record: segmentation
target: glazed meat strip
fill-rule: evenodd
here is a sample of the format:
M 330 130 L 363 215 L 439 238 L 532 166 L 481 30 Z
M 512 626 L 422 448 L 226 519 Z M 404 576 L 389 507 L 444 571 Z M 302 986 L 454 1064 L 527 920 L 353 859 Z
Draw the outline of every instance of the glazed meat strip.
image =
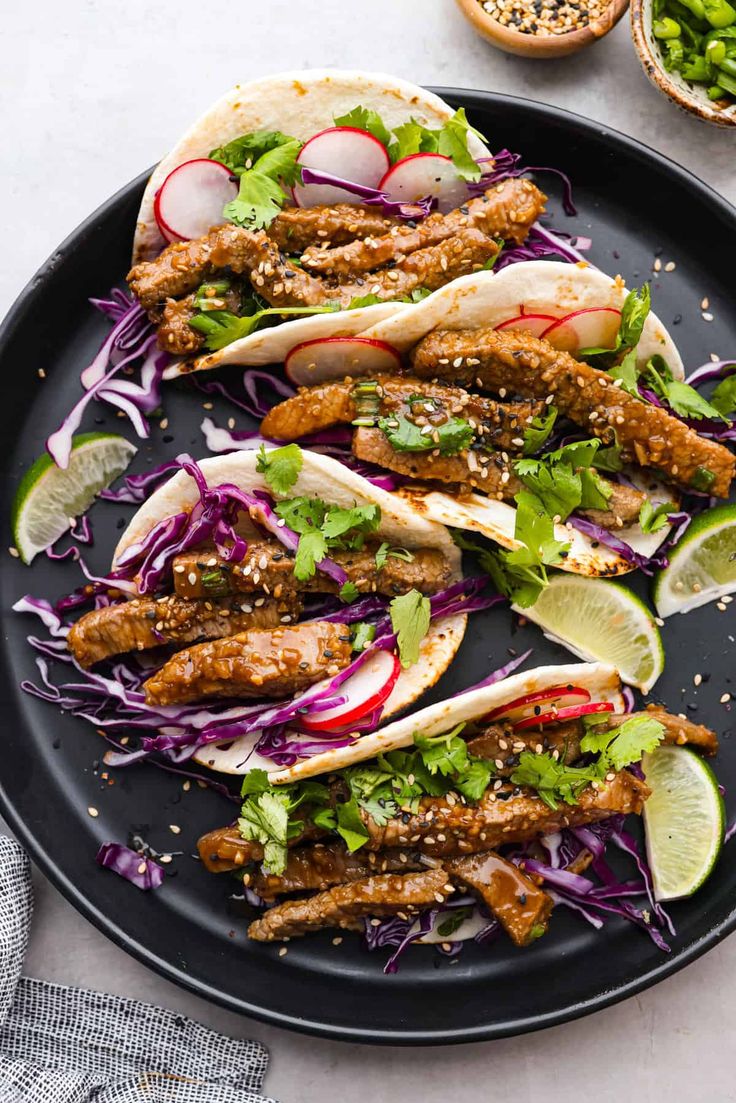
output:
M 350 636 L 343 625 L 316 621 L 292 627 L 281 627 L 270 630 L 255 629 L 222 639 L 199 644 L 176 653 L 159 671 L 144 683 L 146 702 L 151 705 L 182 704 L 214 696 L 233 698 L 249 697 L 278 698 L 299 692 L 321 679 L 335 675 L 349 664 L 352 654 Z
M 311 846 L 294 848 L 289 853 L 285 870 L 280 876 L 261 871 L 243 874 L 243 882 L 262 898 L 268 901 L 297 892 L 323 891 L 335 884 L 341 884 L 389 872 L 401 872 L 406 873 L 426 868 L 419 855 L 406 850 L 389 850 L 381 852 L 350 853 L 342 843 L 324 844 L 318 842 Z
M 207 870 L 212 873 L 229 872 L 263 860 L 264 854 L 263 846 L 257 842 L 244 840 L 236 824 L 211 831 L 200 837 L 197 844 L 200 859 Z M 324 837 L 327 832 L 307 822 L 299 838 L 290 839 L 287 844 L 291 847 Z
M 249 594 L 260 591 L 280 600 L 288 592 L 338 593 L 339 585 L 325 575 L 318 572 L 310 579 L 301 582 L 293 576 L 294 559 L 281 545 L 274 542 L 250 542 L 244 560 L 237 564 L 225 561 L 214 551 L 194 551 L 181 554 L 173 560 L 174 587 L 178 595 L 185 598 L 221 596 L 227 593 Z M 393 597 L 416 588 L 424 594 L 434 594 L 449 585 L 452 572 L 449 562 L 441 551 L 430 548 L 413 550 L 409 562 L 390 555 L 381 569 L 377 571 L 375 559 L 378 543 L 369 542 L 361 550 L 347 551 L 331 550 L 331 558 L 342 568 L 361 594 L 380 593 Z
M 356 240 L 384 235 L 393 227 L 400 224 L 396 219 L 386 216 L 379 210 L 365 206 L 346 204 L 337 204 L 333 206 L 317 206 L 309 208 L 286 207 L 278 214 L 267 230 L 268 235 L 284 254 L 300 254 L 306 249 L 316 244 L 326 244 L 337 246 Z
M 394 449 L 381 429 L 357 428 L 353 435 L 352 450 L 356 458 L 376 464 L 386 469 L 414 479 L 462 485 L 481 490 L 488 495 L 500 499 L 510 500 L 522 487 L 509 462 L 504 462 L 501 453 L 481 450 L 467 449 L 456 455 L 435 455 L 433 451 L 421 452 L 398 451 Z
M 420 395 L 451 416 L 461 416 L 470 421 L 488 445 L 516 453 L 523 447 L 523 432 L 532 419 L 544 413 L 544 404 L 540 402 L 501 402 L 441 383 L 433 383 L 413 378 L 380 376 L 370 381 L 342 381 L 300 388 L 296 395 L 274 406 L 266 415 L 261 424 L 261 433 L 271 440 L 292 441 L 339 424 L 351 424 L 359 414 L 360 396 L 356 397 L 356 383 L 375 382 L 382 415 L 405 411 L 410 399 Z M 424 410 L 428 420 L 432 420 L 432 414 Z
M 417 223 L 397 224 L 380 236 L 370 235 L 341 246 L 333 239 L 333 248 L 310 247 L 302 257 L 302 262 L 311 271 L 336 276 L 341 279 L 382 268 L 399 258 L 420 249 L 435 245 L 456 235 L 470 226 L 489 236 L 521 244 L 526 238 L 532 225 L 544 212 L 546 197 L 530 180 L 518 178 L 504 181 L 489 188 L 485 194 L 446 214 L 436 213 Z
M 205 639 L 212 640 L 252 629 L 269 629 L 297 618 L 301 610 L 301 602 L 296 594 L 288 592 L 280 599 L 270 598 L 258 604 L 233 602 L 232 598 L 207 600 L 186 600 L 174 594 L 160 599 L 140 598 L 88 612 L 73 625 L 68 636 L 68 645 L 81 667 L 88 668 L 103 660 L 125 652 L 146 650 L 170 643 L 186 644 Z
M 421 909 L 441 903 L 455 891 L 444 870 L 440 868 L 406 875 L 386 874 L 338 886 L 312 897 L 285 902 L 270 909 L 248 926 L 248 934 L 253 940 L 272 941 L 295 937 L 328 927 L 352 930 L 363 930 L 362 918 L 394 915 L 400 912 L 408 918 L 416 915 Z
M 521 842 L 571 826 L 594 822 L 614 814 L 640 813 L 649 791 L 646 785 L 625 769 L 597 789 L 589 787 L 582 791 L 577 805 L 561 804 L 555 812 L 536 795 L 507 786 L 486 792 L 477 804 L 450 803 L 446 798 L 422 798 L 418 812 L 395 817 L 380 827 L 363 812 L 364 823 L 370 837 L 365 847 L 377 850 L 394 847 L 411 847 L 433 857 L 442 858 L 496 849 L 505 843 Z
M 491 913 L 495 916 L 516 946 L 524 947 L 546 932 L 553 905 L 552 898 L 514 864 L 505 860 L 493 851 L 447 860 L 443 865 L 453 881 L 458 880 L 478 895 Z
M 708 755 L 714 754 L 718 751 L 719 743 L 717 734 L 705 726 L 692 722 L 688 718 L 668 713 L 661 705 L 649 704 L 643 712 L 631 714 L 633 716 L 643 716 L 655 719 L 664 726 L 664 741 L 671 744 L 682 745 L 688 744 Z M 608 722 L 611 727 L 618 726 L 630 718 L 626 715 L 617 715 L 610 718 Z
M 436 331 L 423 338 L 411 353 L 413 373 L 423 378 L 444 378 L 450 382 L 524 394 L 538 399 L 551 398 L 558 410 L 608 443 L 613 443 L 614 431 L 626 460 L 660 470 L 682 488 L 706 489 L 714 495 L 727 498 L 734 473 L 736 458 L 724 446 L 705 438 L 663 410 L 635 398 L 616 385 L 607 374 L 574 359 L 569 353 L 556 350 L 546 340 L 521 333 L 483 329 L 456 331 Z

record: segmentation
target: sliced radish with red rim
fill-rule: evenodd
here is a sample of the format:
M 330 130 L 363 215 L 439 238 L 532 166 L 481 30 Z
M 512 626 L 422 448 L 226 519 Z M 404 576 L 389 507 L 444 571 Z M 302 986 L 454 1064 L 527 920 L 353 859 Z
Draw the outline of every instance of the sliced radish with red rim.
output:
M 514 723 L 513 727 L 515 732 L 541 727 L 547 724 L 553 724 L 576 719 L 586 715 L 614 712 L 614 705 L 610 702 L 590 702 L 586 704 L 569 706 L 532 716 Z
M 535 718 L 541 714 L 543 705 L 546 711 L 552 708 L 557 711 L 562 708 L 585 704 L 590 701 L 591 694 L 586 688 L 570 685 L 557 686 L 527 694 L 493 710 L 484 717 L 485 722 L 502 719 L 515 723 L 528 717 Z
M 390 651 L 380 650 L 372 654 L 355 673 L 342 684 L 336 693 L 347 699 L 344 703 L 331 709 L 300 717 L 300 726 L 310 731 L 329 731 L 346 728 L 382 705 L 388 698 L 400 674 L 401 665 L 397 656 Z
M 207 159 L 195 159 L 182 163 L 166 177 L 154 200 L 154 216 L 162 235 L 167 241 L 188 240 L 203 236 L 213 226 L 223 224 L 223 207 L 237 196 L 238 184 L 227 167 L 219 162 Z
M 621 312 L 614 308 L 599 308 L 595 307 L 572 312 L 565 316 L 556 320 L 545 330 L 540 335 L 560 351 L 576 352 L 580 349 L 597 347 L 606 348 L 614 348 L 621 320 Z
M 387 342 L 362 337 L 330 337 L 315 339 L 298 344 L 288 354 L 285 361 L 285 374 L 295 386 L 310 386 L 351 376 L 374 374 L 394 373 L 401 368 L 401 359 L 397 350 Z
M 388 169 L 390 161 L 386 148 L 369 132 L 354 127 L 334 127 L 320 132 L 305 143 L 297 158 L 297 163 L 301 166 L 328 173 L 343 180 L 369 187 L 375 188 Z M 300 207 L 341 203 L 356 203 L 356 196 L 347 190 L 331 184 L 296 184 L 292 190 L 295 204 Z
M 447 213 L 467 201 L 469 194 L 466 182 L 459 177 L 454 164 L 449 157 L 433 153 L 417 153 L 401 159 L 388 171 L 378 184 L 379 189 L 387 194 L 391 200 L 412 204 L 429 195 L 437 198 L 439 212 Z
M 554 324 L 559 320 L 556 316 L 542 313 L 533 313 L 525 314 L 522 310 L 522 313 L 503 322 L 494 328 L 499 331 L 510 330 L 527 332 L 536 337 L 540 337 Z

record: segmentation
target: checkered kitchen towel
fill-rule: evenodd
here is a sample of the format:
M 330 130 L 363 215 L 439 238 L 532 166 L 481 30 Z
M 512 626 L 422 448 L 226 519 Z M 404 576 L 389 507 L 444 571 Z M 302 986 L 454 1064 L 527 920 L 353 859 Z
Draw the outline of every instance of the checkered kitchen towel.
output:
M 268 1053 L 259 1043 L 227 1038 L 170 1011 L 112 995 L 54 984 L 21 976 L 33 908 L 30 864 L 22 848 L 13 840 L 0 836 L 0 1103 L 274 1103 L 259 1094 L 268 1063 Z

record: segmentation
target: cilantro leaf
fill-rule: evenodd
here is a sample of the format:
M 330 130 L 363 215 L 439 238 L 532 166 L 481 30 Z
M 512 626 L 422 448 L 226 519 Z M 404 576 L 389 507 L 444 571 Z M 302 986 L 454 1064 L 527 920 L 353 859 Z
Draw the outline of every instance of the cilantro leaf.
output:
M 597 767 L 570 767 L 556 760 L 548 753 L 537 754 L 530 751 L 525 751 L 520 754 L 519 764 L 510 776 L 514 784 L 528 787 L 535 790 L 539 796 L 552 810 L 557 810 L 559 800 L 569 804 L 577 804 L 580 792 L 592 781 L 600 778 L 600 772 Z
M 393 449 L 399 452 L 423 452 L 438 449 L 441 455 L 454 455 L 469 447 L 475 436 L 474 430 L 467 420 L 455 417 L 449 418 L 444 424 L 431 428 L 431 433 L 423 432 L 428 426 L 420 427 L 403 415 L 379 418 L 378 425 Z
M 651 309 L 651 289 L 649 284 L 645 283 L 640 289 L 633 289 L 628 293 L 623 305 L 617 343 L 619 348 L 634 349 L 638 344 L 642 334 L 644 325 Z
M 632 348 L 623 358 L 620 364 L 610 367 L 607 373 L 615 380 L 621 380 L 621 389 L 641 400 L 638 385 L 640 372 L 637 366 L 636 350 Z
M 397 636 L 397 642 L 401 664 L 405 670 L 418 660 L 421 642 L 426 635 L 430 624 L 430 599 L 413 589 L 391 600 L 389 608 L 392 626 Z
M 528 456 L 532 455 L 541 449 L 548 439 L 557 420 L 558 412 L 554 406 L 549 406 L 546 414 L 534 417 L 529 426 L 523 431 L 523 455 Z
M 723 417 L 727 417 L 736 411 L 736 372 L 723 379 L 718 383 L 711 396 L 711 404 Z
M 321 562 L 327 555 L 327 543 L 321 529 L 316 529 L 311 531 L 303 533 L 300 537 L 294 562 L 294 575 L 297 580 L 305 581 L 314 576 L 317 564 Z
M 378 304 L 384 301 L 379 296 L 374 293 L 369 293 L 364 295 L 355 297 L 351 299 L 347 309 L 350 310 L 362 308 Z
M 392 164 L 415 153 L 439 153 L 451 159 L 460 178 L 468 181 L 481 179 L 482 170 L 468 149 L 468 136 L 472 133 L 484 140 L 482 135 L 469 124 L 464 109 L 460 108 L 441 128 L 433 129 L 423 126 L 415 117 L 394 129 L 394 141 L 388 149 Z
M 303 464 L 303 456 L 300 446 L 292 443 L 267 452 L 262 444 L 256 459 L 256 472 L 264 474 L 265 481 L 274 493 L 284 495 L 291 489 L 297 480 Z
M 218 161 L 225 165 L 235 174 L 240 175 L 243 171 L 251 169 L 256 161 L 266 153 L 276 148 L 289 145 L 297 140 L 279 131 L 257 131 L 239 137 L 226 144 L 211 151 L 209 155 L 210 159 Z
M 330 507 L 322 524 L 322 532 L 327 540 L 334 540 L 351 532 L 369 533 L 374 531 L 379 527 L 381 516 L 381 508 L 376 505 L 363 506 L 350 508 Z
M 260 153 L 256 147 L 245 159 L 241 170 L 238 196 L 224 207 L 223 216 L 228 220 L 252 230 L 262 229 L 269 226 L 284 204 L 286 197 L 279 180 L 290 186 L 299 180 L 299 167 L 296 160 L 303 145 L 300 141 L 278 132 L 265 132 L 269 140 L 260 147 Z M 232 143 L 223 150 L 233 164 L 235 158 L 246 153 L 246 136 L 239 147 L 231 149 L 236 143 Z M 235 166 L 234 172 L 242 167 Z
M 580 505 L 581 509 L 607 510 L 609 500 L 613 492 L 612 486 L 606 481 L 602 479 L 594 469 L 590 467 L 581 469 L 578 473 L 581 485 L 581 498 Z
M 597 469 L 602 471 L 615 473 L 622 470 L 623 464 L 621 457 L 621 448 L 614 430 L 614 443 L 608 447 L 598 449 L 593 460 L 593 466 Z
M 469 762 L 462 775 L 455 778 L 453 783 L 455 788 L 467 799 L 471 801 L 476 801 L 480 800 L 488 787 L 493 773 L 492 764 L 486 760 L 469 756 Z
M 359 591 L 357 585 L 348 579 L 341 587 L 339 593 L 340 599 L 347 604 L 354 602 L 359 595 Z
M 337 832 L 344 840 L 350 852 L 357 850 L 370 838 L 361 817 L 357 799 L 353 796 L 348 801 L 337 805 L 336 812 L 337 824 L 336 828 Z
M 682 417 L 701 419 L 729 420 L 714 406 L 704 398 L 691 386 L 672 377 L 670 370 L 661 356 L 654 356 L 648 362 L 644 374 L 647 381 L 658 396 L 664 400 L 676 414 Z
M 321 499 L 300 496 L 276 502 L 274 508 L 278 516 L 285 521 L 286 525 L 300 535 L 320 528 L 324 520 L 328 507 Z
M 437 932 L 443 939 L 447 939 L 458 930 L 466 919 L 470 918 L 474 910 L 473 906 L 465 906 L 458 908 L 454 908 L 447 913 L 447 917 L 437 926 Z
M 238 340 L 248 336 L 259 328 L 264 320 L 270 317 L 298 315 L 308 315 L 333 312 L 338 308 L 334 306 L 284 307 L 275 308 L 267 307 L 243 316 L 239 316 L 231 312 L 222 310 L 207 310 L 195 315 L 189 321 L 189 325 L 206 336 L 205 347 L 210 351 L 217 351 Z
M 278 874 L 284 871 L 287 857 L 288 793 L 279 793 L 268 790 L 248 799 L 243 805 L 241 817 L 238 821 L 239 830 L 244 840 L 260 842 L 264 848 L 263 868 L 267 872 Z
M 357 622 L 351 626 L 352 636 L 352 646 L 354 651 L 359 652 L 365 649 L 375 638 L 376 630 L 376 626 L 367 622 Z
M 521 480 L 541 501 L 550 517 L 559 517 L 561 521 L 566 520 L 570 513 L 581 505 L 584 493 L 588 500 L 598 503 L 584 508 L 605 508 L 610 491 L 606 494 L 605 485 L 593 475 L 587 476 L 584 491 L 580 469 L 589 469 L 601 444 L 596 438 L 570 443 L 555 451 L 547 453 L 538 458 L 524 458 L 514 463 L 514 470 Z
M 673 502 L 664 502 L 654 507 L 649 499 L 645 499 L 641 507 L 639 517 L 639 523 L 641 528 L 644 533 L 656 533 L 668 524 L 668 515 L 676 508 Z
M 376 571 L 380 571 L 384 568 L 389 557 L 393 557 L 406 562 L 411 562 L 415 559 L 413 553 L 404 548 L 392 548 L 388 542 L 383 542 L 376 551 L 375 556 Z
M 246 796 L 265 792 L 270 786 L 267 772 L 263 769 L 255 768 L 248 771 L 244 776 L 241 789 L 241 796 Z
M 458 736 L 466 724 L 462 723 L 448 733 L 427 737 L 421 735 L 417 733 L 414 737 L 414 742 L 420 753 L 423 762 L 431 774 L 439 772 L 445 776 L 452 776 L 463 771 L 467 767 L 469 757 L 466 742 Z
M 643 754 L 654 750 L 664 738 L 664 726 L 654 718 L 642 714 L 625 720 L 621 725 L 608 731 L 592 727 L 581 740 L 581 751 L 586 752 L 601 752 L 600 767 L 603 774 L 609 769 L 618 771 L 631 764 L 640 761 Z
M 554 535 L 554 525 L 544 505 L 536 495 L 527 491 L 523 491 L 515 496 L 517 507 L 514 538 L 526 546 L 506 554 L 507 562 L 523 565 L 556 565 L 560 560 L 562 551 L 567 550 L 569 545 L 557 541 Z M 524 552 L 529 553 L 525 558 Z
M 343 115 L 334 117 L 333 121 L 335 126 L 342 127 L 351 127 L 366 131 L 371 134 L 382 144 L 388 148 L 391 141 L 391 133 L 379 115 L 375 110 L 359 105 Z

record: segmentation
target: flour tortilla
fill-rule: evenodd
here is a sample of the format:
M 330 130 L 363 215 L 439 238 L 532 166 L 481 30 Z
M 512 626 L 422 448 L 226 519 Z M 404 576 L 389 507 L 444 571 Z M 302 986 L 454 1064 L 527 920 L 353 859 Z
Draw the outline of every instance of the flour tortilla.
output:
M 330 457 L 303 450 L 303 467 L 288 496 L 318 497 L 333 504 L 345 507 L 373 504 L 381 507 L 381 524 L 377 535 L 393 545 L 408 548 L 431 547 L 442 551 L 452 566 L 452 582 L 461 578 L 461 555 L 444 526 L 417 514 L 408 503 L 377 487 Z M 451 663 L 463 639 L 468 618 L 463 613 L 435 620 L 422 643 L 418 662 L 401 673 L 384 709 L 384 716 L 390 716 L 406 708 L 437 681 Z M 153 493 L 135 514 L 116 548 L 113 564 L 130 545 L 139 542 L 163 518 L 193 507 L 199 499 L 196 483 L 185 471 L 179 471 Z M 271 491 L 256 469 L 257 453 L 251 451 L 232 453 L 198 461 L 209 486 L 232 483 L 245 489 Z M 257 765 L 270 771 L 275 769 L 274 763 L 251 755 L 257 737 L 245 737 L 221 750 L 213 746 L 203 747 L 195 757 L 198 762 L 226 773 L 243 773 Z
M 426 126 L 437 128 L 453 115 L 453 109 L 437 96 L 409 82 L 380 73 L 346 70 L 308 70 L 278 74 L 233 87 L 202 115 L 157 166 L 147 184 L 138 215 L 131 263 L 153 259 L 166 245 L 154 218 L 154 195 L 172 170 L 192 158 L 207 157 L 212 150 L 242 135 L 259 130 L 280 130 L 303 141 L 333 125 L 333 120 L 359 105 L 378 112 L 390 130 L 414 117 Z M 386 303 L 351 311 L 297 318 L 256 333 L 194 362 L 195 370 L 204 370 L 227 364 L 257 366 L 282 362 L 290 349 L 301 342 L 327 336 L 351 336 L 402 311 L 408 304 Z M 470 152 L 477 158 L 491 156 L 485 145 L 471 132 L 468 139 Z M 172 365 L 166 376 L 170 378 L 179 375 L 184 363 Z
M 616 711 L 623 711 L 624 704 L 618 672 L 612 665 L 600 663 L 579 663 L 541 667 L 513 675 L 493 685 L 467 691 L 402 718 L 372 733 L 357 737 L 354 743 L 317 755 L 271 774 L 273 784 L 288 783 L 321 774 L 326 774 L 373 758 L 378 754 L 413 746 L 415 731 L 426 737 L 447 732 L 460 723 L 480 720 L 491 711 L 527 694 L 555 686 L 571 684 L 588 689 L 593 701 L 611 701 Z
M 433 329 L 458 330 L 486 327 L 494 328 L 522 313 L 550 314 L 561 318 L 577 310 L 611 307 L 620 310 L 628 291 L 620 277 L 614 279 L 592 266 L 553 261 L 540 260 L 517 263 L 495 274 L 489 270 L 461 277 L 435 292 L 409 310 L 378 322 L 364 331 L 362 336 L 388 342 L 401 352 L 407 352 Z M 637 348 L 637 363 L 642 369 L 653 354 L 663 355 L 676 379 L 684 378 L 683 363 L 674 342 L 657 316 L 650 312 Z

